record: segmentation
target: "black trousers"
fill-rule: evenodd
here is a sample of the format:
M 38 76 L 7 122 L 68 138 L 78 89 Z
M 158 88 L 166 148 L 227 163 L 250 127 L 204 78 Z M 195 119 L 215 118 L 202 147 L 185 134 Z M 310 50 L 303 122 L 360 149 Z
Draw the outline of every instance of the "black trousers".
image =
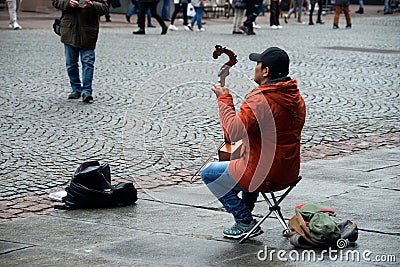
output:
M 188 21 L 187 14 L 188 3 L 180 3 L 173 5 L 175 6 L 174 13 L 172 15 L 171 21 L 171 25 L 174 25 L 174 22 L 178 13 L 179 13 L 181 5 L 182 5 L 183 13 L 183 25 L 188 25 Z
M 276 25 L 276 26 L 280 25 L 279 21 L 280 11 L 280 7 L 278 1 L 271 1 L 270 10 L 270 26 Z
M 319 8 L 317 14 L 317 21 L 321 21 L 322 7 L 322 0 L 318 0 L 318 4 Z M 314 11 L 315 5 L 316 3 L 312 1 L 311 2 L 311 6 L 310 11 L 309 20 L 310 22 L 314 21 L 312 20 L 312 16 Z
M 145 16 L 147 9 L 150 9 L 152 17 L 154 17 L 163 29 L 166 25 L 159 15 L 158 15 L 156 10 L 158 2 L 140 2 L 139 4 L 140 8 L 139 9 L 140 11 L 138 15 L 139 17 L 138 21 L 138 25 L 141 30 L 145 30 Z
M 243 25 L 247 27 L 249 32 L 253 32 L 253 22 L 255 22 L 256 17 L 257 19 L 258 10 L 259 4 L 258 6 L 258 1 L 249 1 L 246 11 L 246 21 L 244 21 Z

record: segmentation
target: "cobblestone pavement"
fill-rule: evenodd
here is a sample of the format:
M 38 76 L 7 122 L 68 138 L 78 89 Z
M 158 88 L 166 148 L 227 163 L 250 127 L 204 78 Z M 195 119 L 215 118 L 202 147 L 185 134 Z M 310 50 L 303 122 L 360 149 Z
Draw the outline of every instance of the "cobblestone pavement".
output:
M 94 87 L 95 102 L 90 105 L 66 99 L 69 89 L 64 63 L 63 48 L 57 36 L 49 29 L 37 29 L 16 31 L 0 30 L 0 86 L 1 90 L 0 107 L 0 176 L 0 221 L 52 211 L 52 203 L 47 200 L 48 193 L 64 189 L 76 167 L 84 161 L 97 159 L 111 163 L 112 176 L 115 181 L 132 180 L 142 192 L 186 183 L 220 141 L 222 133 L 219 126 L 216 102 L 210 88 L 215 81 L 218 68 L 228 59 L 223 56 L 217 60 L 211 59 L 215 44 L 226 45 L 237 53 L 239 62 L 232 70 L 228 82 L 238 104 L 255 84 L 251 81 L 254 65 L 246 58 L 250 52 L 260 52 L 268 46 L 280 46 L 287 51 L 291 59 L 290 75 L 296 77 L 307 105 L 307 119 L 303 133 L 302 144 L 303 161 L 320 158 L 335 157 L 364 150 L 395 146 L 400 143 L 399 112 L 400 15 L 362 18 L 354 17 L 352 30 L 343 29 L 344 18 L 339 19 L 342 29 L 332 31 L 332 18 L 326 18 L 326 24 L 313 26 L 288 24 L 281 30 L 259 29 L 256 36 L 236 36 L 230 34 L 233 27 L 224 24 L 208 25 L 206 32 L 170 32 L 164 36 L 159 35 L 160 28 L 149 29 L 146 36 L 132 36 L 132 28 L 102 28 L 96 52 Z

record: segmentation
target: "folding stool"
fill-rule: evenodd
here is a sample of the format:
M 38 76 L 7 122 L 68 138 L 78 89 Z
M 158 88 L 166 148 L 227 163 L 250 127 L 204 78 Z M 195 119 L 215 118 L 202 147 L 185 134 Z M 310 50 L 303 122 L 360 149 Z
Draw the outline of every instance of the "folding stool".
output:
M 283 232 L 285 233 L 290 231 L 290 230 L 282 215 L 281 210 L 280 204 L 284 199 L 298 183 L 302 178 L 300 175 L 297 180 L 290 184 L 285 185 L 284 187 L 280 186 L 277 190 L 273 190 L 266 192 L 261 192 L 261 194 L 267 203 L 269 207 L 269 212 L 259 221 L 257 223 L 239 242 L 241 244 L 245 242 L 253 232 L 255 232 L 256 228 L 260 226 L 273 212 L 284 229 Z M 287 189 L 283 193 L 283 194 L 277 197 L 274 192 L 285 190 L 283 189 Z M 268 193 L 270 197 L 267 196 Z

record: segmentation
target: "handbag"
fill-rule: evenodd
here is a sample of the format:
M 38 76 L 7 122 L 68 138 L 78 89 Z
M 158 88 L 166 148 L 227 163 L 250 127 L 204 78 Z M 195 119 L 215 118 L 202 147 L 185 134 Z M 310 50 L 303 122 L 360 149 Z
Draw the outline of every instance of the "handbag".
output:
M 60 18 L 56 18 L 54 21 L 53 26 L 53 30 L 57 35 L 61 36 L 60 27 L 61 21 L 64 15 L 64 12 L 62 12 L 62 16 Z

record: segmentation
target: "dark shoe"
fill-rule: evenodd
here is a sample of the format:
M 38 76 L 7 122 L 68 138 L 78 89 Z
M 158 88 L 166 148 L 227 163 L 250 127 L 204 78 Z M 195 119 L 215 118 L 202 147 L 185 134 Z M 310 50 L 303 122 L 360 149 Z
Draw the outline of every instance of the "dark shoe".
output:
M 339 29 L 338 25 L 335 25 L 334 23 L 333 28 L 334 29 Z
M 392 11 L 388 11 L 383 13 L 385 14 L 383 15 L 392 14 L 394 13 Z
M 316 23 L 320 24 L 324 24 L 324 22 L 320 20 L 317 20 Z
M 311 21 L 310 20 L 309 25 L 313 25 L 315 24 Z
M 243 25 L 243 26 L 240 27 L 241 30 L 246 34 L 250 33 L 249 32 L 248 28 L 247 27 Z
M 359 10 L 358 10 L 354 13 L 363 14 L 364 12 L 363 8 L 359 8 Z
M 79 99 L 81 96 L 81 92 L 76 91 L 72 91 L 68 96 L 68 99 Z
M 255 35 L 257 34 L 253 31 L 249 31 L 249 32 L 245 34 L 247 35 Z
M 232 34 L 243 34 L 243 32 L 239 31 L 233 31 Z
M 288 19 L 287 15 L 284 15 L 284 21 L 287 25 L 288 22 Z
M 157 27 L 151 24 L 147 24 L 149 25 L 146 27 L 151 28 L 155 28 Z
M 349 29 L 353 26 L 350 24 L 345 26 L 347 27 L 345 28 Z
M 106 18 L 106 22 L 111 22 L 111 19 L 110 18 Z
M 130 16 L 126 15 L 126 19 L 128 23 L 132 22 L 130 20 Z
M 167 32 L 168 28 L 165 24 L 162 28 L 162 30 L 161 35 L 165 35 Z
M 82 101 L 86 103 L 91 103 L 92 100 L 93 102 L 93 97 L 91 95 L 87 94 L 83 94 L 82 97 L 83 100 Z
M 140 29 L 137 31 L 132 33 L 135 34 L 140 35 L 138 34 L 144 35 L 145 33 L 146 32 L 142 29 Z

